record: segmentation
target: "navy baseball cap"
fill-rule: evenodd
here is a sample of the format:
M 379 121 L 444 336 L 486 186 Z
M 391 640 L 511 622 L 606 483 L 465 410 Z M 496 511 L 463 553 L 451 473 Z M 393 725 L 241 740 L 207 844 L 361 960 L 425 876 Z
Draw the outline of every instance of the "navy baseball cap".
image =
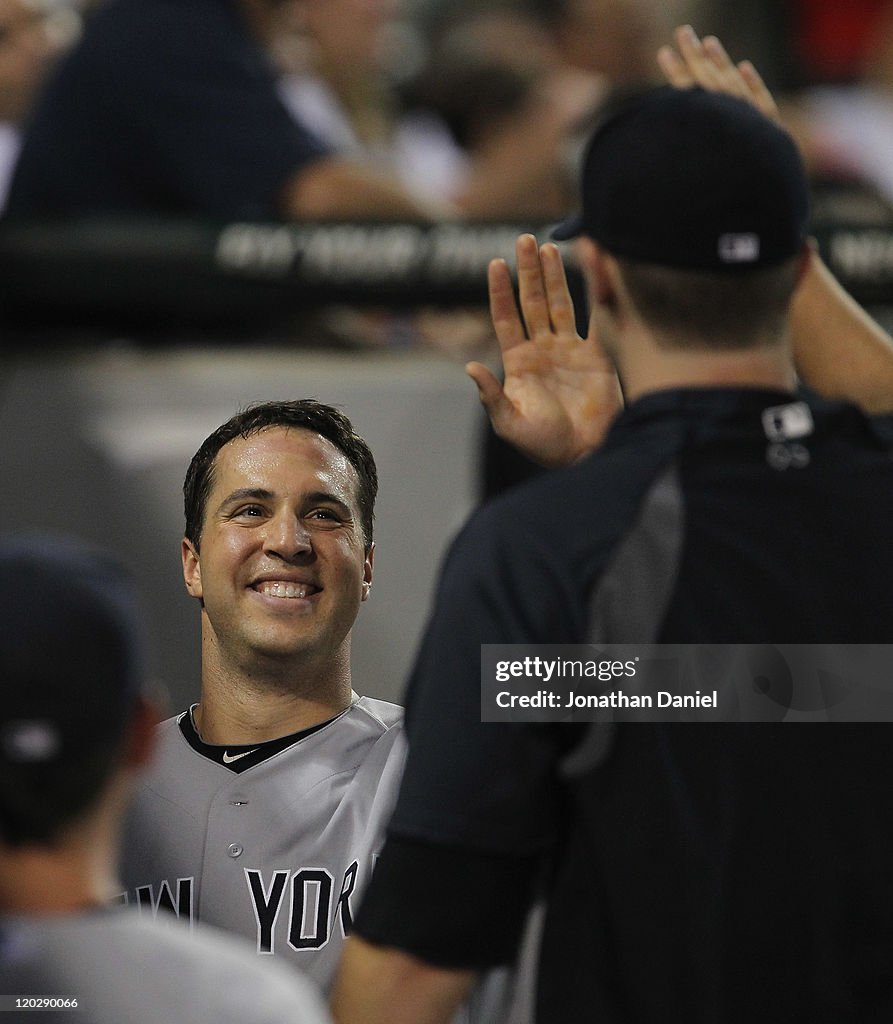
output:
M 705 270 L 738 270 L 775 265 L 797 255 L 806 240 L 809 214 L 809 186 L 799 150 L 789 134 L 743 99 L 694 87 L 683 89 L 663 85 L 624 99 L 597 125 L 584 150 L 580 185 L 581 211 L 555 227 L 550 236 L 559 241 L 586 234 L 615 255 L 671 267 Z
M 72 765 L 99 745 L 105 746 L 121 738 L 144 685 L 144 638 L 131 580 L 122 567 L 106 552 L 64 535 L 22 534 L 0 539 L 0 764 L 47 764 Z

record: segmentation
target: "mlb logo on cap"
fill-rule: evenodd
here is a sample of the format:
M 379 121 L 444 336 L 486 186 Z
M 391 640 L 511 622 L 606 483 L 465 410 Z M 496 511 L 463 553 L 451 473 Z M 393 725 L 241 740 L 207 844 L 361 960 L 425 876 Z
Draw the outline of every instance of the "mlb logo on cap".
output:
M 760 241 L 758 236 L 752 233 L 740 234 L 731 233 L 720 236 L 718 246 L 718 254 L 721 261 L 725 263 L 757 263 L 760 253 Z
M 624 99 L 599 123 L 586 146 L 581 177 L 581 211 L 553 229 L 552 237 L 561 241 L 584 233 L 615 255 L 669 267 L 732 272 L 775 265 L 797 256 L 806 241 L 809 210 L 808 182 L 797 146 L 789 134 L 743 99 L 695 87 L 682 89 L 663 85 Z

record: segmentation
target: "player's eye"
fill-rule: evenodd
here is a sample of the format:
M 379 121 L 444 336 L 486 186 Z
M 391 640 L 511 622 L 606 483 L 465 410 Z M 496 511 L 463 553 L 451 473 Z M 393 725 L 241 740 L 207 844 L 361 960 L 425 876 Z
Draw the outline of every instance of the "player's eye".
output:
M 261 505 L 254 504 L 237 507 L 232 514 L 232 518 L 258 518 L 265 515 L 265 510 Z
M 316 523 L 321 524 L 340 524 L 343 520 L 334 510 L 326 508 L 318 508 L 313 510 L 308 514 L 307 518 Z

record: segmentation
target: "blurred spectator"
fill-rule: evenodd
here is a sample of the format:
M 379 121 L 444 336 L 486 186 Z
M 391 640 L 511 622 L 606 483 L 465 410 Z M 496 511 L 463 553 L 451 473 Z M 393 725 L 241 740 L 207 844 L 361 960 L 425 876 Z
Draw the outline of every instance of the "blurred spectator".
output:
M 657 48 L 669 30 L 690 7 L 690 0 L 665 0 L 661 5 L 645 0 L 528 0 L 530 6 L 549 26 L 556 46 L 563 60 L 573 67 L 603 76 L 612 84 L 619 87 L 652 83 L 659 80 L 654 57 Z
M 565 174 L 567 142 L 581 117 L 592 107 L 598 92 L 590 77 L 554 75 L 554 59 L 539 22 L 510 10 L 471 9 L 457 11 L 434 36 L 409 17 L 400 0 L 289 0 L 280 7 L 280 30 L 270 39 L 273 57 L 281 71 L 279 92 L 292 115 L 334 149 L 387 173 L 423 202 L 448 202 L 469 218 L 543 221 L 561 217 L 573 200 L 569 174 Z M 368 345 L 433 347 L 466 357 L 493 343 L 489 321 L 484 310 L 443 313 L 428 309 L 410 315 L 342 309 L 328 312 L 327 325 L 351 341 Z
M 293 0 L 282 7 L 294 45 L 284 49 L 279 39 L 277 49 L 290 65 L 280 82 L 283 98 L 298 119 L 339 151 L 351 153 L 396 175 L 415 195 L 451 201 L 467 215 L 487 218 L 560 217 L 572 198 L 569 189 L 556 189 L 556 181 L 562 182 L 563 144 L 579 117 L 591 107 L 596 92 L 592 83 L 555 77 L 551 51 L 538 21 L 511 9 L 476 5 L 457 8 L 432 40 L 423 38 L 417 26 L 406 19 L 397 0 Z
M 336 150 L 363 161 L 400 180 L 406 188 L 426 201 L 450 196 L 456 168 L 462 158 L 445 127 L 435 118 L 416 119 L 404 117 L 397 87 L 400 77 L 424 59 L 424 44 L 410 24 L 401 18 L 398 0 L 289 0 L 281 6 L 281 29 L 272 41 L 274 55 L 283 72 L 279 85 L 283 101 L 296 118 Z
M 10 192 L 9 213 L 28 215 L 81 213 L 196 214 L 228 219 L 381 217 L 438 219 L 453 216 L 491 219 L 564 213 L 540 184 L 554 177 L 564 131 L 578 113 L 580 89 L 559 89 L 556 79 L 524 81 L 516 111 L 498 110 L 485 145 L 468 154 L 437 120 L 405 119 L 383 57 L 384 45 L 399 25 L 393 0 L 191 0 L 107 0 L 85 11 L 83 36 L 46 83 L 29 123 Z M 281 38 L 290 19 L 290 39 L 304 38 L 298 59 Z M 285 76 L 275 62 L 287 54 L 291 64 Z M 432 140 L 439 154 L 432 164 Z
M 0 210 L 4 206 L 12 172 L 20 147 L 22 122 L 29 111 L 36 92 L 42 82 L 51 60 L 61 45 L 68 42 L 69 35 L 52 29 L 59 26 L 61 18 L 52 19 L 38 0 L 0 0 Z
M 431 52 L 424 68 L 404 89 L 404 101 L 412 110 L 433 112 L 447 126 L 465 161 L 453 188 L 455 196 L 488 194 L 488 203 L 501 215 L 558 219 L 574 201 L 572 165 L 569 156 L 577 134 L 602 99 L 604 79 L 570 67 L 562 61 L 540 19 L 506 4 L 461 5 L 442 17 L 430 36 Z
M 277 95 L 275 71 L 266 53 L 277 22 L 278 0 L 107 0 L 85 15 L 83 36 L 51 75 L 29 120 L 10 192 L 9 213 L 28 215 L 83 213 L 142 214 L 193 214 L 224 218 L 331 217 L 438 217 L 453 211 L 420 203 L 388 177 L 342 156 L 293 119 Z

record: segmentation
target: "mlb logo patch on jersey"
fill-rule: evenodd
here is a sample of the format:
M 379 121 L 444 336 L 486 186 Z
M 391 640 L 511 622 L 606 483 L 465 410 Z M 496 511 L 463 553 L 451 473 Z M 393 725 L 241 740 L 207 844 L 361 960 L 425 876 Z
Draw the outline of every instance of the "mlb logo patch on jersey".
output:
M 811 435 L 815 426 L 810 408 L 803 402 L 795 402 L 784 405 L 771 407 L 764 410 L 762 416 L 762 423 L 767 439 L 776 442 L 791 440 Z

